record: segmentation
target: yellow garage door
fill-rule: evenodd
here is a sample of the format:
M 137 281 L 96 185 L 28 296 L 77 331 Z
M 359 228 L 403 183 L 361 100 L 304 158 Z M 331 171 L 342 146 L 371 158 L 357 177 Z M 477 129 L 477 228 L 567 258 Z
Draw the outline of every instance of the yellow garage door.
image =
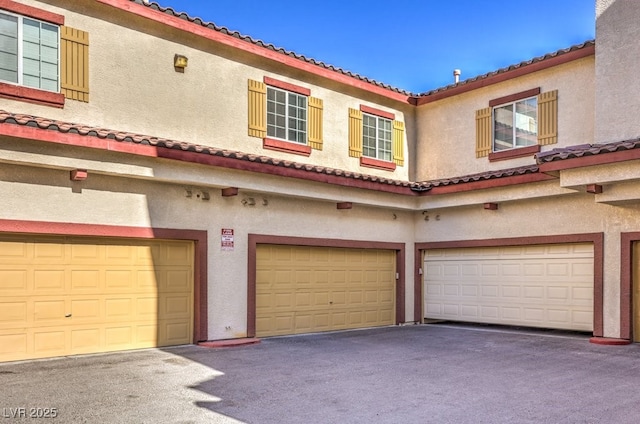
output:
M 260 337 L 392 325 L 395 321 L 395 252 L 386 250 L 311 247 L 276 245 L 257 245 L 256 303 L 256 335 Z
M 585 331 L 593 331 L 594 257 L 593 244 L 553 244 L 545 245 L 427 250 L 424 259 L 424 316 L 428 319 L 439 319 Z
M 191 343 L 193 327 L 193 243 L 177 241 L 146 241 L 28 237 L 0 237 L 0 361 L 8 361 Z

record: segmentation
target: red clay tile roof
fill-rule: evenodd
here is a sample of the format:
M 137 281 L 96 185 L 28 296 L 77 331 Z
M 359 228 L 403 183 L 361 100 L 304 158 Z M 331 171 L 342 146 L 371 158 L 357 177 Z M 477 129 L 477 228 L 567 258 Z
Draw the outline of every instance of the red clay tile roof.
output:
M 599 144 L 587 144 L 572 146 L 564 148 L 557 148 L 549 151 L 541 152 L 535 155 L 537 163 L 540 164 L 568 159 L 578 158 L 583 157 L 631 150 L 640 148 L 640 137 L 636 139 L 614 142 Z
M 462 81 L 456 84 L 449 85 L 426 92 L 418 94 L 389 85 L 352 72 L 294 52 L 251 37 L 218 25 L 212 22 L 207 22 L 198 17 L 192 17 L 183 12 L 178 12 L 170 7 L 163 7 L 156 2 L 152 2 L 140 0 L 129 0 L 132 2 L 143 5 L 149 8 L 213 30 L 234 37 L 238 39 L 312 64 L 371 84 L 379 87 L 411 97 L 418 98 L 444 92 L 453 88 L 459 87 L 500 74 L 549 59 L 578 50 L 595 45 L 595 40 L 591 40 L 538 57 L 494 71 Z
M 595 40 L 588 40 L 586 42 L 562 49 L 525 61 L 478 76 L 461 81 L 456 84 L 452 84 L 416 95 L 418 97 L 424 97 L 447 91 L 451 89 L 460 87 L 501 74 L 520 68 L 540 62 L 575 51 L 583 49 L 588 47 L 595 46 Z
M 129 0 L 132 2 L 144 5 L 152 9 L 193 23 L 236 38 L 271 50 L 292 57 L 354 78 L 407 96 L 416 96 L 413 93 L 369 78 L 318 60 L 301 55 L 294 52 L 254 38 L 215 24 L 211 22 L 207 22 L 198 17 L 192 17 L 183 12 L 178 12 L 170 7 L 164 7 L 155 2 L 147 2 L 140 0 Z
M 265 156 L 240 152 L 162 138 L 65 122 L 23 114 L 16 114 L 0 110 L 0 125 L 18 125 L 65 133 L 77 134 L 83 136 L 114 140 L 119 142 L 146 145 L 162 148 L 173 149 L 200 154 L 223 157 L 240 161 L 246 161 L 259 163 L 269 166 L 280 167 L 305 171 L 317 174 L 324 174 L 344 178 L 371 182 L 384 185 L 410 188 L 414 183 L 398 180 L 326 167 L 289 161 Z
M 521 167 L 485 172 L 464 176 L 413 183 L 412 189 L 418 191 L 426 191 L 432 188 L 437 187 L 480 181 L 509 177 L 520 175 L 538 173 L 539 170 L 537 165 L 530 165 Z
M 0 109 L 0 125 L 17 125 L 102 139 L 114 140 L 119 142 L 137 144 L 169 149 L 173 149 L 200 154 L 222 157 L 242 161 L 254 162 L 270 166 L 299 170 L 315 174 L 322 174 L 374 183 L 382 185 L 409 188 L 416 192 L 425 192 L 437 187 L 502 178 L 539 172 L 538 166 L 534 165 L 486 172 L 464 176 L 435 180 L 418 182 L 404 181 L 320 166 L 296 162 L 259 155 L 251 154 L 162 138 L 60 121 L 29 115 L 11 113 Z M 640 141 L 636 141 L 640 146 Z

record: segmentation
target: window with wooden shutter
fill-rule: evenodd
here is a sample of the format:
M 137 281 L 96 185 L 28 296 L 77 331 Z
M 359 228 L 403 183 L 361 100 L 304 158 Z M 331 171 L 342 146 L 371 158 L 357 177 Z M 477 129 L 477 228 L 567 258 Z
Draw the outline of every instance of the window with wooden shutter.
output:
M 362 111 L 357 109 L 349 108 L 349 157 L 361 157 L 363 150 L 363 137 L 362 133 L 363 117 Z
M 61 50 L 60 53 L 61 60 L 60 67 L 60 86 L 62 94 L 69 99 L 85 102 L 89 102 L 89 36 L 87 32 L 65 26 L 60 27 Z
M 266 94 L 267 90 L 266 85 L 262 82 L 252 80 L 248 80 L 248 135 L 252 137 L 265 138 L 267 133 L 266 116 Z
M 558 90 L 541 93 L 540 87 L 538 87 L 489 101 L 489 107 L 476 111 L 476 158 L 488 156 L 490 161 L 510 159 L 531 156 L 540 151 L 540 146 L 558 143 Z
M 487 156 L 491 153 L 492 147 L 492 107 L 488 107 L 476 111 L 476 157 L 478 158 Z
M 404 123 L 400 121 L 394 120 L 393 123 L 393 139 L 392 143 L 393 147 L 393 160 L 397 165 L 402 166 L 404 165 L 404 154 L 403 150 L 404 142 Z
M 538 95 L 538 144 L 543 145 L 548 145 L 558 143 L 558 109 L 557 102 L 558 98 L 556 89 L 552 91 L 545 92 Z
M 308 116 L 309 121 L 308 136 L 308 142 L 311 148 L 318 150 L 322 150 L 323 146 L 323 103 L 322 99 L 312 97 L 308 97 L 308 109 L 309 107 Z

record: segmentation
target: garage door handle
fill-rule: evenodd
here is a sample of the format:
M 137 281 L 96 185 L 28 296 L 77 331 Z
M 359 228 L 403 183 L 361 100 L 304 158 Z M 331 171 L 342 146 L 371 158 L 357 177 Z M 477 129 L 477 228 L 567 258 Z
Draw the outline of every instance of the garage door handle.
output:
M 65 318 L 68 318 L 72 316 L 72 314 L 67 314 L 66 313 Z
M 331 300 L 329 303 L 330 305 L 334 303 L 332 302 Z

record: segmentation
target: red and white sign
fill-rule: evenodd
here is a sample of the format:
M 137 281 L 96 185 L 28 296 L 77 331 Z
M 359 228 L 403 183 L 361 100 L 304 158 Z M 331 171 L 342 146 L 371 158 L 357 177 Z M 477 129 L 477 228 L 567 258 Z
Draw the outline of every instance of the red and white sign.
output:
M 234 250 L 234 230 L 232 229 L 224 229 L 224 227 L 221 231 L 221 249 L 225 251 L 230 251 Z

